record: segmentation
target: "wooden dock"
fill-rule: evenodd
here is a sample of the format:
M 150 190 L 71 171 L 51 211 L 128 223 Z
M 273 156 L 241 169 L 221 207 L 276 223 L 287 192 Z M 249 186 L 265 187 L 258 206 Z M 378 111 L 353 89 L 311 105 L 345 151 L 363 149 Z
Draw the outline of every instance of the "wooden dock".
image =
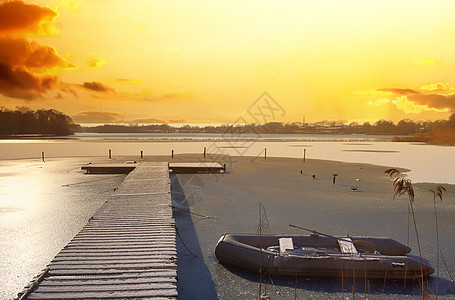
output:
M 164 163 L 143 163 L 126 166 L 133 169 L 124 181 L 86 225 L 52 261 L 45 272 L 21 295 L 19 299 L 161 299 L 177 299 L 177 258 L 175 225 L 172 213 L 168 163 Z M 99 167 L 96 172 L 106 172 Z
M 90 174 L 128 174 L 123 182 L 95 214 L 81 231 L 60 251 L 43 272 L 32 281 L 16 299 L 63 299 L 176 299 L 178 295 L 177 290 L 177 264 L 176 231 L 172 212 L 169 173 L 177 174 L 184 173 L 225 173 L 226 167 L 217 163 L 197 162 L 199 163 L 129 162 L 124 164 L 86 165 L 80 168 Z
M 218 163 L 210 162 L 176 162 L 174 163 L 168 163 L 169 172 L 175 174 L 209 174 L 226 173 L 226 165 L 222 165 Z M 134 160 L 133 162 L 120 164 L 121 163 L 109 164 L 101 164 L 87 165 L 80 168 L 85 171 L 89 174 L 127 174 L 134 170 L 138 164 Z
M 87 174 L 128 174 L 134 170 L 138 164 L 134 163 L 130 163 L 132 164 L 102 164 L 88 165 L 81 167 L 81 171 L 82 170 L 86 171 Z
M 169 169 L 171 173 L 178 174 L 189 174 L 187 173 L 196 174 L 194 173 L 201 174 L 207 174 L 226 173 L 226 165 L 222 166 L 222 165 L 218 163 L 204 162 L 195 162 L 193 163 L 169 163 Z

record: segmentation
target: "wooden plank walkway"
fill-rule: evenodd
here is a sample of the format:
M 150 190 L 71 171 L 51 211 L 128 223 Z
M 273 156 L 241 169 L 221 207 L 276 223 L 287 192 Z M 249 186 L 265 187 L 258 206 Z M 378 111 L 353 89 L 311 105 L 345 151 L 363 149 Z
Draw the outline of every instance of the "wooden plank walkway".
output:
M 206 174 L 221 173 L 226 173 L 226 165 L 222 165 L 218 163 L 212 162 L 201 162 L 185 163 L 179 162 L 177 163 L 169 163 L 169 169 L 171 173 L 178 174 L 182 174 L 189 173 L 193 174 L 198 173 Z
M 172 213 L 168 163 L 139 163 L 124 181 L 86 225 L 50 263 L 47 271 L 26 299 L 177 299 L 177 259 L 175 225 Z
M 81 167 L 81 171 L 82 169 L 88 173 L 95 174 L 128 174 L 133 171 L 136 167 L 137 165 L 136 163 L 126 164 L 125 163 L 121 164 L 117 163 L 118 164 L 102 164 L 88 165 Z

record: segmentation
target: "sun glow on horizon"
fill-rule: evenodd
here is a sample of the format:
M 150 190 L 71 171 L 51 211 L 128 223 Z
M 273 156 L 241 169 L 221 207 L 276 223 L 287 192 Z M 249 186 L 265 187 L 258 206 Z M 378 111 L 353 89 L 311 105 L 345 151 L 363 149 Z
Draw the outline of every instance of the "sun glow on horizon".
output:
M 288 1 L 281 3 L 270 1 L 164 1 L 136 1 L 134 5 L 118 0 L 102 1 L 39 0 L 0 2 L 0 15 L 17 16 L 0 22 L 0 58 L 0 104 L 5 107 L 55 108 L 73 117 L 80 122 L 133 122 L 137 120 L 183 120 L 187 123 L 231 123 L 266 90 L 287 110 L 286 115 L 276 120 L 286 122 L 300 121 L 305 114 L 308 122 L 324 120 L 363 120 L 438 119 L 447 118 L 455 107 L 453 58 L 450 38 L 455 32 L 455 4 L 451 1 L 384 1 L 378 2 L 351 0 L 341 2 L 333 0 L 320 2 Z M 7 51 L 13 43 L 20 45 L 19 51 Z M 31 21 L 19 18 L 26 9 Z

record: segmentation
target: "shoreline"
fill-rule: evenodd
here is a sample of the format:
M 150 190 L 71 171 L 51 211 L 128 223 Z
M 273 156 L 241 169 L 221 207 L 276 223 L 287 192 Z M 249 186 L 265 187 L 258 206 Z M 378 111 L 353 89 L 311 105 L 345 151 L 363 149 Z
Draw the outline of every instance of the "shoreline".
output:
M 393 161 L 384 161 L 372 162 L 367 159 L 364 161 L 359 156 L 386 155 L 400 155 L 400 150 L 392 150 L 376 147 L 376 150 L 362 149 L 343 149 L 337 151 L 347 154 L 345 158 L 341 157 L 325 158 L 324 155 L 318 157 L 310 152 L 314 146 L 309 143 L 305 144 L 294 144 L 294 141 L 284 147 L 290 149 L 303 151 L 303 149 L 308 149 L 307 160 L 316 160 L 347 163 L 369 164 L 377 166 L 400 169 L 416 184 L 442 184 L 455 185 L 455 177 L 444 177 L 447 178 L 452 178 L 452 182 L 445 180 L 440 176 L 435 179 L 429 179 L 429 172 L 427 169 L 429 163 L 416 161 L 415 166 L 410 166 L 413 162 L 406 162 L 392 163 Z M 35 151 L 34 157 L 21 156 L 21 151 L 14 151 L 12 157 L 0 156 L 0 162 L 34 159 L 40 161 L 43 159 L 42 152 L 45 152 L 45 161 L 49 160 L 87 158 L 93 158 L 101 160 L 107 159 L 107 149 L 113 149 L 113 159 L 120 159 L 123 157 L 128 157 L 132 160 L 141 160 L 140 155 L 124 154 L 116 154 L 116 146 L 130 146 L 130 144 L 139 144 L 140 141 L 130 143 L 121 143 L 115 142 L 110 145 L 111 147 L 103 147 L 103 156 L 97 150 L 97 155 L 92 154 L 93 150 L 82 152 L 81 155 L 74 155 L 73 147 L 59 147 L 64 151 L 69 152 L 65 155 L 55 155 L 56 151 L 52 151 L 50 156 L 48 151 L 37 151 L 40 150 L 48 150 L 47 145 L 42 143 L 31 143 L 32 147 Z M 256 146 L 259 155 L 250 155 L 251 150 L 249 145 L 243 146 L 238 146 L 228 142 L 223 143 L 227 145 L 218 144 L 216 153 L 207 153 L 207 157 L 217 158 L 225 156 L 232 157 L 226 161 L 239 158 L 254 159 L 263 159 L 262 148 Z M 167 147 L 172 142 L 157 142 L 157 144 L 163 145 L 162 149 L 167 149 L 159 154 L 148 155 L 145 150 L 144 159 L 162 158 L 172 161 L 179 157 L 194 156 L 195 161 L 203 161 L 203 155 L 191 151 L 186 153 L 179 152 L 186 147 Z M 293 154 L 277 155 L 270 151 L 267 154 L 267 158 L 278 158 L 295 159 L 302 162 L 303 157 L 297 157 Z M 355 143 L 333 142 L 346 146 L 360 147 L 371 146 L 371 143 Z M 195 141 L 190 144 L 196 144 L 210 147 L 213 143 L 208 144 L 204 142 Z M 171 148 L 180 148 L 175 153 L 175 158 L 170 157 Z M 448 165 L 455 163 L 447 161 L 447 165 L 444 163 L 444 170 L 450 172 Z M 424 176 L 424 179 L 418 178 L 416 181 L 414 172 Z M 57 142 L 54 145 L 66 146 L 64 144 Z M 186 141 L 181 141 L 180 145 L 184 146 Z M 96 142 L 88 141 L 89 145 Z M 439 170 L 435 175 L 441 175 Z M 243 152 L 247 153 L 244 155 L 238 154 Z M 103 145 L 109 142 L 100 142 Z M 47 149 L 38 149 L 40 146 Z M 161 154 L 167 151 L 170 154 Z M 5 145 L 0 144 L 0 149 Z M 455 155 L 455 146 L 453 152 Z M 226 154 L 233 153 L 234 155 Z M 271 144 L 278 144 L 274 142 Z

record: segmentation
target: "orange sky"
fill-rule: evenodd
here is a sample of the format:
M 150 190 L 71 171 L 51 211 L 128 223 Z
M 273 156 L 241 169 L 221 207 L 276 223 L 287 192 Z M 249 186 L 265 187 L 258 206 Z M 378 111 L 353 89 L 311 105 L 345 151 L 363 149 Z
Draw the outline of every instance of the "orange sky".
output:
M 412 119 L 421 120 L 447 118 L 455 108 L 455 2 L 434 0 L 354 1 L 350 0 L 292 1 L 212 1 L 165 1 L 139 0 L 131 1 L 109 0 L 88 1 L 68 0 L 0 1 L 0 106 L 13 109 L 55 108 L 69 115 L 77 122 L 123 122 L 232 123 L 266 90 L 287 113 L 276 121 L 301 121 L 304 115 L 308 123 L 324 120 L 368 121 Z

